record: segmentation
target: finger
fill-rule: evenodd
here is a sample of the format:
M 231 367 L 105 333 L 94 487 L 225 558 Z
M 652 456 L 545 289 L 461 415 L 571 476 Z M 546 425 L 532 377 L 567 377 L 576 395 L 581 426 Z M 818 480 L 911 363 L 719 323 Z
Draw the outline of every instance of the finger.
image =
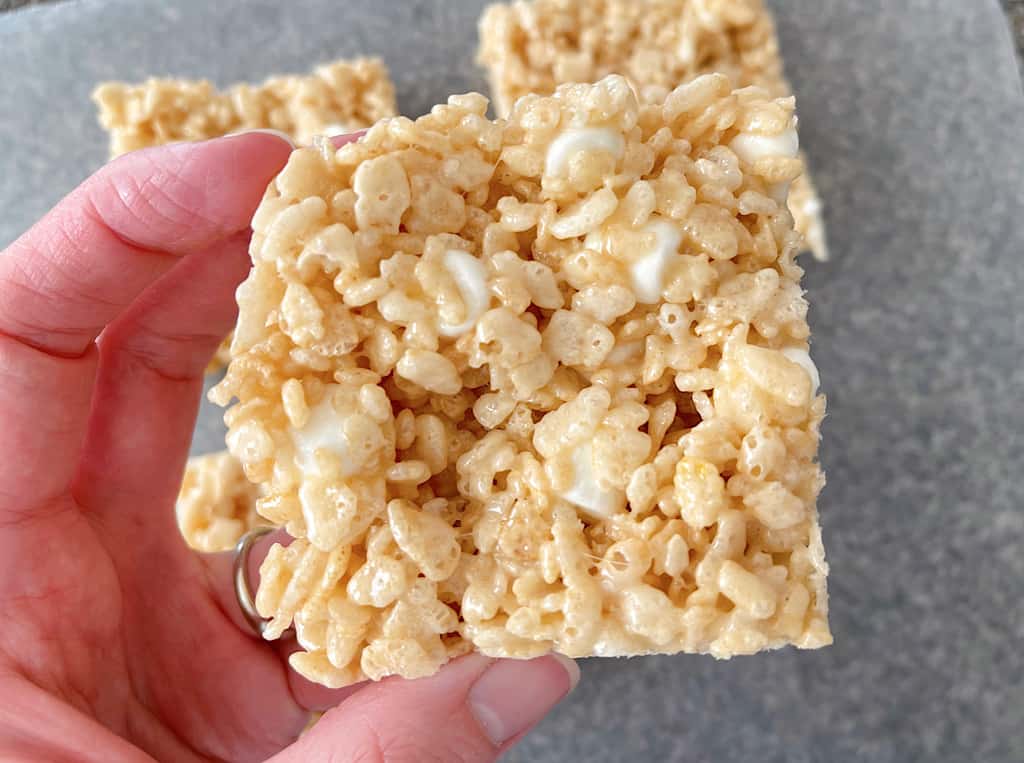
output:
M 189 254 L 208 249 L 248 228 L 249 220 L 272 174 L 282 165 L 291 147 L 271 136 L 245 135 L 202 144 L 167 146 L 124 156 L 90 178 L 0 256 L 0 391 L 0 451 L 10 455 L 0 463 L 0 511 L 25 511 L 13 494 L 32 495 L 40 507 L 67 489 L 74 472 L 88 418 L 97 358 L 93 341 L 141 292 Z
M 88 415 L 94 377 L 98 363 L 98 353 L 93 351 L 73 360 L 49 356 L 0 335 L 0 451 L 4 454 L 0 461 L 0 524 L 36 516 L 46 507 L 59 504 L 54 498 L 65 494 L 75 468 Z
M 153 286 L 104 332 L 101 339 L 101 366 L 80 483 L 84 487 L 75 494 L 87 506 L 114 512 L 123 520 L 126 510 L 147 511 L 152 502 L 175 497 L 198 405 L 202 374 L 214 351 L 235 321 L 237 313 L 233 293 L 249 268 L 245 237 L 238 233 L 226 242 L 193 254 Z M 173 518 L 169 515 L 153 519 L 172 532 Z M 115 501 L 115 497 L 149 500 Z M 343 136 L 340 140 L 353 139 L 357 136 Z M 139 421 L 151 422 L 140 428 Z M 270 178 L 261 178 L 263 187 Z
M 363 129 L 347 134 L 330 136 L 330 141 L 335 148 L 339 148 L 346 144 L 354 142 L 366 135 L 367 129 Z
M 238 312 L 234 291 L 250 271 L 251 261 L 248 253 L 251 231 L 245 230 L 190 255 L 147 290 L 105 330 L 99 339 L 103 364 L 108 365 L 117 362 L 129 365 L 140 365 L 160 375 L 177 379 L 203 376 L 213 353 L 234 326 Z
M 368 685 L 335 709 L 328 711 L 310 731 L 271 760 L 277 763 L 312 760 L 385 760 L 399 763 L 430 760 L 455 760 L 478 763 L 496 760 L 549 712 L 575 685 L 580 674 L 574 662 L 556 654 L 525 661 L 491 659 L 475 653 L 455 660 L 432 677 L 412 681 L 394 678 Z
M 146 287 L 184 256 L 246 229 L 270 178 L 283 164 L 290 149 L 284 141 L 267 134 L 247 134 L 203 143 L 175 144 L 128 154 L 109 164 L 86 181 L 11 246 L 0 261 L 0 332 L 56 355 L 73 356 L 83 353 L 102 330 Z
M 232 292 L 248 271 L 247 234 L 237 234 L 226 241 L 188 257 L 150 289 L 105 331 L 100 339 L 100 365 L 93 398 L 93 410 L 74 488 L 75 497 L 93 516 L 111 515 L 110 533 L 126 531 L 125 522 L 134 511 L 146 513 L 146 524 L 155 533 L 176 534 L 174 512 L 152 512 L 153 505 L 170 505 L 177 496 L 202 392 L 204 370 L 217 347 L 234 323 L 237 311 Z

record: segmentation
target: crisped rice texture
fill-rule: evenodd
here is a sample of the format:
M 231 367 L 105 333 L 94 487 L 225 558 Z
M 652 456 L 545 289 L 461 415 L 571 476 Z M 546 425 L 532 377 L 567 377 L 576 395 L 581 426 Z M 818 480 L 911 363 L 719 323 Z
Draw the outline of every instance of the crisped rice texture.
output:
M 137 85 L 113 82 L 101 84 L 92 95 L 99 109 L 99 121 L 110 134 L 110 155 L 115 156 L 132 150 L 171 142 L 204 140 L 245 129 L 269 128 L 284 132 L 301 145 L 325 131 L 347 132 L 367 127 L 379 119 L 397 114 L 394 89 L 385 65 L 377 59 L 362 58 L 349 61 L 341 60 L 319 66 L 310 75 L 274 77 L 259 85 L 237 84 L 221 92 L 206 80 L 152 79 Z
M 230 550 L 245 532 L 259 524 L 268 524 L 256 513 L 256 501 L 260 492 L 258 487 L 247 480 L 239 462 L 227 451 L 189 458 L 182 485 L 176 504 L 176 512 L 179 528 L 188 545 L 197 550 L 207 552 Z
M 257 602 L 272 638 L 294 625 L 301 647 L 291 664 L 310 679 L 332 686 L 391 675 L 424 676 L 466 649 L 525 659 L 554 649 L 573 657 L 702 651 L 722 658 L 792 644 L 808 649 L 828 644 L 826 569 L 814 501 L 824 481 L 815 460 L 824 403 L 807 349 L 808 327 L 795 257 L 800 239 L 776 189 L 800 174 L 792 99 L 734 87 L 725 75 L 707 75 L 642 106 L 622 76 L 519 99 L 507 121 L 486 119 L 487 99 L 475 94 L 455 96 L 414 122 L 400 117 L 378 123 L 360 140 L 335 151 L 325 142 L 294 152 L 255 214 L 251 274 L 238 293 L 240 313 L 229 370 L 210 398 L 227 405 L 228 445 L 264 493 L 258 511 L 296 539 L 273 549 L 263 564 Z
M 490 5 L 481 18 L 479 61 L 488 69 L 492 94 L 499 114 L 506 115 L 516 99 L 528 93 L 550 94 L 558 84 L 569 82 L 592 82 L 611 73 L 623 74 L 633 83 L 642 98 L 660 102 L 671 89 L 703 73 L 722 72 L 740 86 L 758 85 L 774 96 L 788 96 L 792 91 L 785 78 L 773 18 L 761 0 L 517 0 L 513 3 Z M 809 176 L 796 178 L 789 204 L 797 226 L 817 259 L 828 258 L 820 202 Z

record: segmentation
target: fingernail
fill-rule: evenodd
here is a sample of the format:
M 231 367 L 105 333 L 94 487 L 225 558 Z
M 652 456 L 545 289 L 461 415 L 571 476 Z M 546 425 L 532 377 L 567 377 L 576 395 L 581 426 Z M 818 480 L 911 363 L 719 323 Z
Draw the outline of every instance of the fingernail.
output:
M 336 134 L 330 136 L 330 141 L 335 148 L 340 148 L 345 145 L 356 141 L 363 137 L 367 133 L 368 129 L 361 129 L 350 133 L 344 134 Z
M 546 656 L 527 661 L 505 659 L 494 662 L 476 681 L 469 693 L 469 705 L 478 722 L 493 743 L 499 746 L 529 729 L 539 721 L 577 685 L 580 676 L 579 669 L 575 662 L 561 655 L 551 654 Z
M 281 131 L 269 128 L 254 128 L 252 129 L 244 129 L 230 133 L 225 137 L 233 137 L 254 134 L 266 134 L 274 136 L 286 142 L 293 150 L 297 147 L 295 143 L 289 135 Z

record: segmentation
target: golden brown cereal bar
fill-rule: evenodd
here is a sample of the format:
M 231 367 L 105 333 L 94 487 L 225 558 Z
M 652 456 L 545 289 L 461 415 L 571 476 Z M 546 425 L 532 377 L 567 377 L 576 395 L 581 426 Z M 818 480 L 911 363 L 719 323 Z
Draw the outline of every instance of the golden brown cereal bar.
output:
M 256 525 L 267 523 L 256 514 L 256 501 L 260 493 L 259 488 L 248 481 L 238 461 L 226 451 L 189 458 L 182 485 L 176 504 L 176 511 L 179 528 L 188 545 L 197 550 L 207 552 L 230 550 L 244 533 Z
M 101 84 L 92 95 L 99 109 L 99 121 L 110 134 L 110 155 L 115 156 L 136 149 L 173 142 L 209 139 L 244 129 L 268 128 L 282 131 L 301 144 L 326 131 L 347 132 L 367 127 L 379 119 L 397 114 L 394 89 L 384 63 L 377 59 L 362 58 L 353 60 L 340 60 L 317 67 L 312 74 L 273 77 L 260 85 L 238 84 L 220 92 L 207 80 L 151 79 L 138 85 L 113 82 Z
M 793 99 L 733 86 L 725 75 L 706 75 L 642 105 L 622 76 L 519 99 L 507 120 L 489 121 L 484 96 L 461 94 L 416 121 L 399 117 L 378 123 L 359 141 L 335 151 L 325 142 L 294 152 L 253 219 L 252 272 L 238 292 L 240 313 L 229 370 L 210 398 L 227 405 L 228 447 L 264 492 L 257 510 L 297 539 L 287 547 L 275 546 L 262 567 L 257 603 L 272 639 L 294 624 L 302 649 L 291 662 L 304 676 L 331 686 L 392 675 L 425 676 L 464 650 L 524 659 L 553 650 L 572 656 L 699 652 L 725 657 L 793 644 L 806 649 L 828 644 L 826 568 L 814 501 L 824 481 L 815 460 L 825 403 L 807 347 L 809 333 L 796 256 L 800 240 L 777 189 L 801 174 Z
M 773 19 L 761 0 L 516 0 L 512 3 L 491 5 L 481 18 L 479 61 L 488 69 L 492 92 L 499 115 L 507 115 L 516 99 L 528 93 L 549 94 L 563 82 L 592 82 L 611 73 L 623 74 L 634 84 L 641 98 L 662 101 L 668 91 L 700 74 L 716 72 L 727 73 L 738 86 L 758 85 L 777 98 L 792 94 L 785 78 Z M 809 176 L 795 178 L 789 204 L 798 229 L 817 258 L 828 258 L 820 203 Z

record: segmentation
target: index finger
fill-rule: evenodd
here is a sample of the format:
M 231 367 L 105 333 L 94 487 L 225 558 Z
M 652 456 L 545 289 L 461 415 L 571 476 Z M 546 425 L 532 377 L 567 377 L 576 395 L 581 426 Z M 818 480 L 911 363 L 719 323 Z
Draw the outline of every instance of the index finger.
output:
M 260 134 L 241 135 L 201 144 L 177 144 L 126 154 L 95 173 L 0 255 L 0 333 L 46 352 L 66 357 L 83 354 L 103 329 L 144 290 L 185 255 L 246 229 L 271 177 L 284 163 L 289 147 L 277 137 Z

